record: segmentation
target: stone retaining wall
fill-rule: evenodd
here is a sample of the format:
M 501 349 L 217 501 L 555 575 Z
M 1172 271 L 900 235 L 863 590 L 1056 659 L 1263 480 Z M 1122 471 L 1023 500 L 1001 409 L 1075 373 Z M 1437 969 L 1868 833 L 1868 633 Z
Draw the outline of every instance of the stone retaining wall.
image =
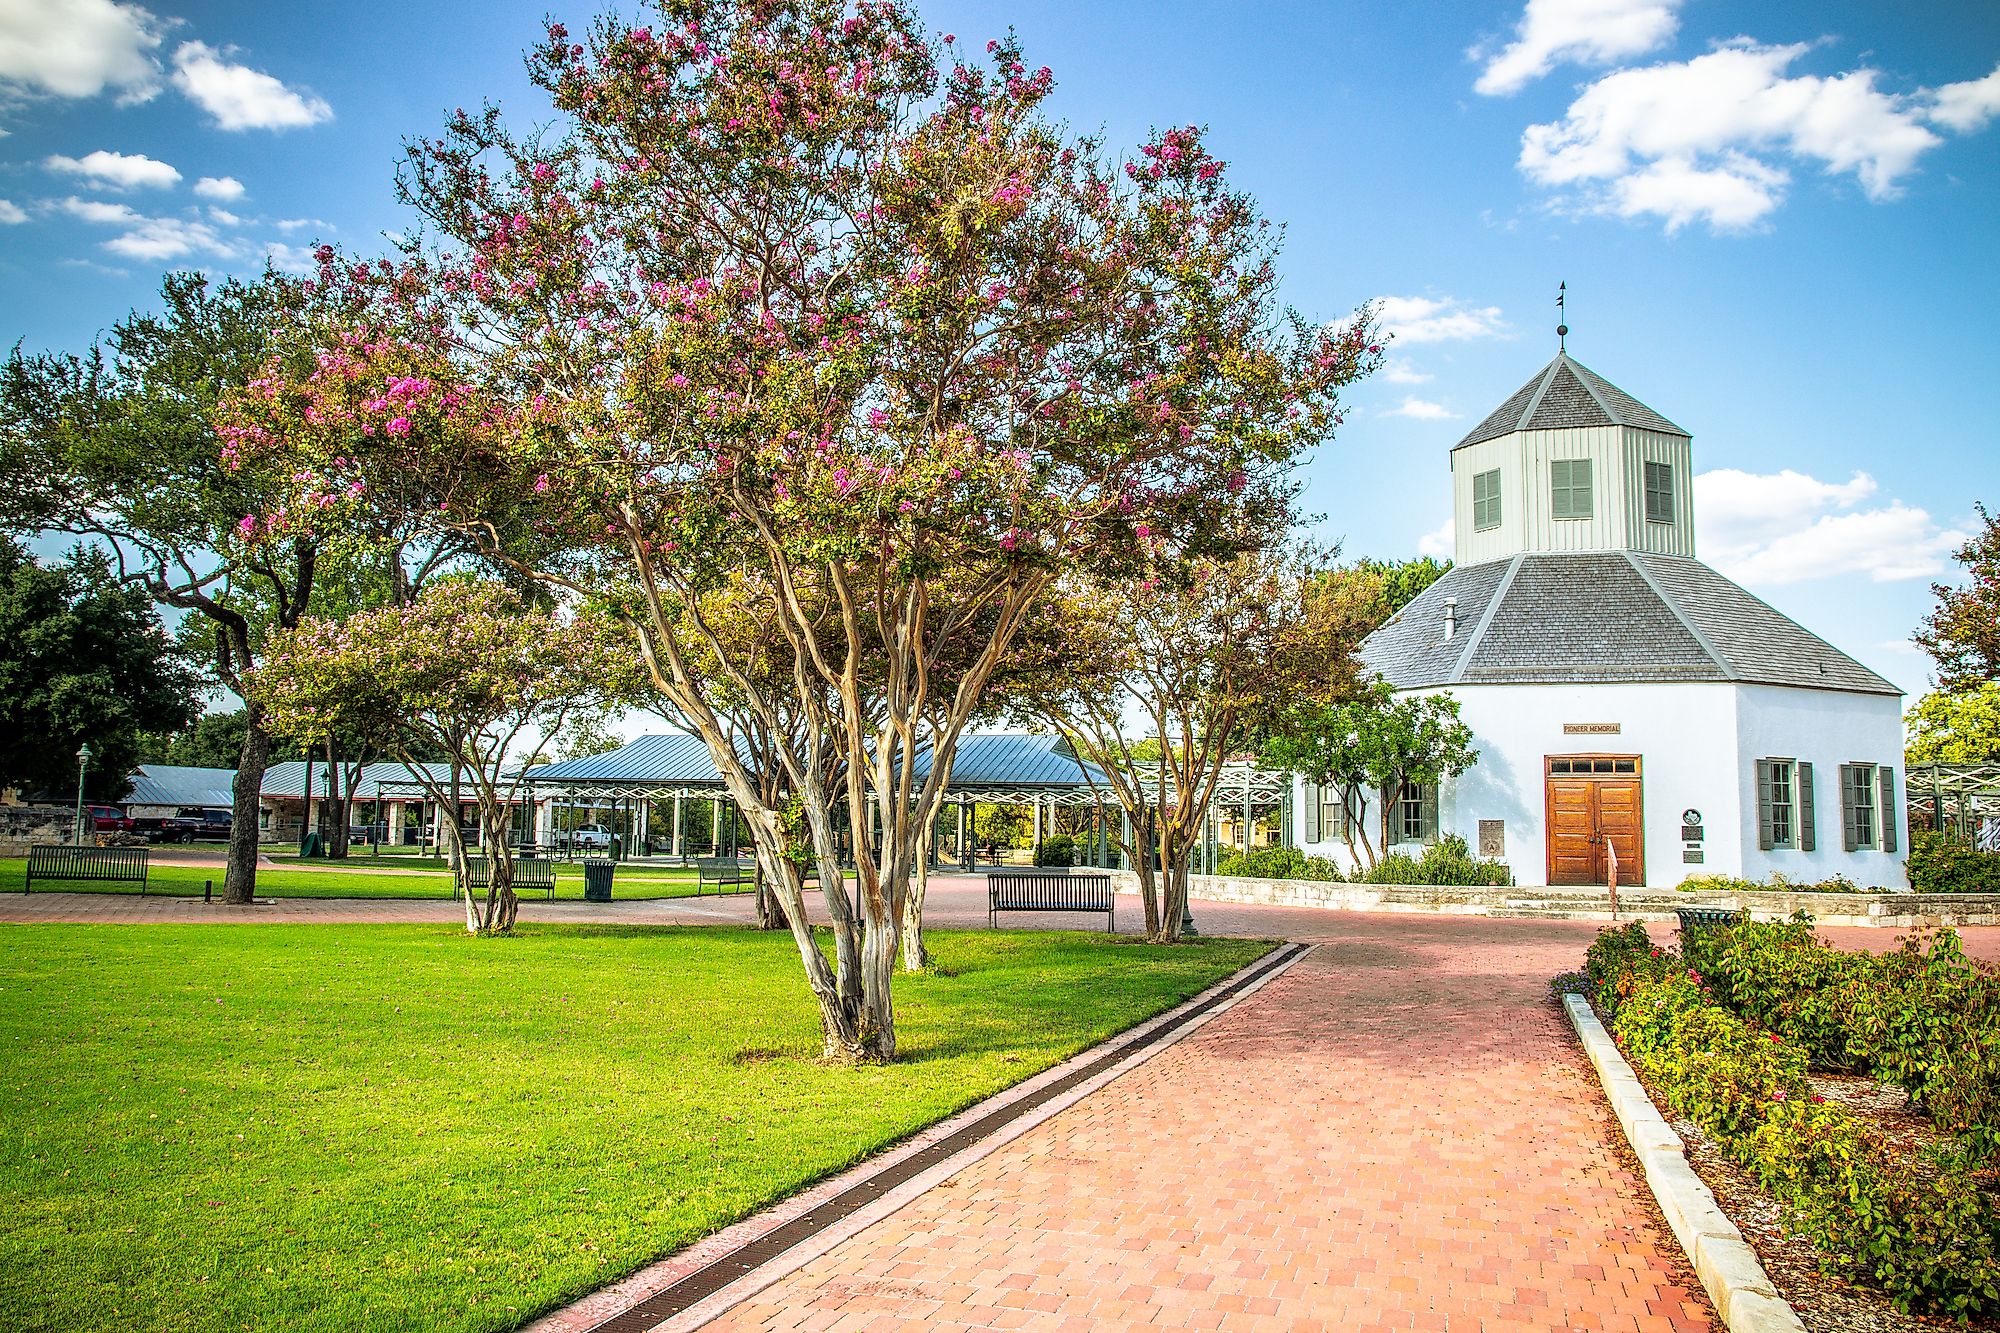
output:
M 1191 878 L 1190 893 L 1194 900 L 1359 911 L 1406 912 L 1611 920 L 1610 897 L 1605 889 L 1537 886 L 1475 887 L 1361 884 L 1198 875 Z M 1935 926 L 2000 926 L 2000 893 L 1980 894 L 1732 892 L 1690 892 L 1631 887 L 1619 893 L 1619 919 L 1672 919 L 1676 907 L 1748 908 L 1756 920 L 1777 920 L 1803 909 L 1823 925 L 1915 929 Z M 1112 871 L 1121 891 L 1137 891 L 1137 875 L 1128 871 Z
M 75 823 L 75 811 L 70 808 L 51 806 L 0 806 L 0 857 L 26 857 L 30 845 L 65 842 L 72 836 Z

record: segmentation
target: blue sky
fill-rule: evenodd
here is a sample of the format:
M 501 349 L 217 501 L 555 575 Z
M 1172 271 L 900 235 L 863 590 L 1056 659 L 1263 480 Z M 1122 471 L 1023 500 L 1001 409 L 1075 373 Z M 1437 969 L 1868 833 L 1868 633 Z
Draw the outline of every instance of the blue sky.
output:
M 979 43 L 1011 26 L 1058 78 L 1054 114 L 1129 145 L 1154 125 L 1203 123 L 1234 174 L 1287 229 L 1287 297 L 1317 319 L 1378 298 L 1398 335 L 1388 373 L 1353 393 L 1350 423 L 1308 463 L 1308 506 L 1352 554 L 1448 553 L 1449 446 L 1552 356 L 1555 284 L 1568 281 L 1572 354 L 1694 434 L 1700 555 L 1915 693 L 1928 665 L 1906 642 L 1979 499 L 2000 504 L 2000 225 L 2000 7 L 1989 3 L 1757 5 L 1695 0 L 1503 0 L 1448 5 L 930 1 L 921 7 L 933 27 Z M 525 119 L 541 114 L 518 59 L 548 11 L 577 25 L 597 8 L 556 3 L 283 5 L 4 0 L 0 34 L 0 336 L 29 346 L 79 348 L 128 308 L 147 305 L 168 267 L 241 270 L 296 261 L 317 237 L 365 251 L 408 221 L 392 195 L 400 140 L 435 129 L 449 109 L 491 97 Z

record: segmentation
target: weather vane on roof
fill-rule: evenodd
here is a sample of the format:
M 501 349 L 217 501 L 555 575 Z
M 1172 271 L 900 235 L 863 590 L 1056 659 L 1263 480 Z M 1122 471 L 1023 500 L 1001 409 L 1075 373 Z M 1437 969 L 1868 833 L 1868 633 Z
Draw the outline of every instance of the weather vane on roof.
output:
M 1561 281 L 1559 285 L 1559 290 L 1557 302 L 1559 321 L 1557 331 L 1559 338 L 1559 353 L 1566 351 L 1565 337 L 1569 331 L 1566 321 L 1566 281 Z

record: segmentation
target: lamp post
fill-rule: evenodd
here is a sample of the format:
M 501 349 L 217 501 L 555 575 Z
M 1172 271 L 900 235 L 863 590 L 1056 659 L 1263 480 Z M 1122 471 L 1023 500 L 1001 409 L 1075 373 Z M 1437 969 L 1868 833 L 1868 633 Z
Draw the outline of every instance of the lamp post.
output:
M 80 746 L 77 756 L 79 766 L 74 829 L 74 842 L 81 847 L 83 843 L 83 801 L 85 778 L 91 753 L 87 744 Z

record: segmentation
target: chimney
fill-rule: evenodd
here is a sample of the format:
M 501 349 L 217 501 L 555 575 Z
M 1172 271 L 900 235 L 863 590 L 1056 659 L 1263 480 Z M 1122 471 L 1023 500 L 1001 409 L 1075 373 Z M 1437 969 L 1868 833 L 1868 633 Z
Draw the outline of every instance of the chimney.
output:
M 1457 622 L 1457 601 L 1455 597 L 1447 597 L 1444 602 L 1444 640 L 1448 642 L 1455 637 Z

